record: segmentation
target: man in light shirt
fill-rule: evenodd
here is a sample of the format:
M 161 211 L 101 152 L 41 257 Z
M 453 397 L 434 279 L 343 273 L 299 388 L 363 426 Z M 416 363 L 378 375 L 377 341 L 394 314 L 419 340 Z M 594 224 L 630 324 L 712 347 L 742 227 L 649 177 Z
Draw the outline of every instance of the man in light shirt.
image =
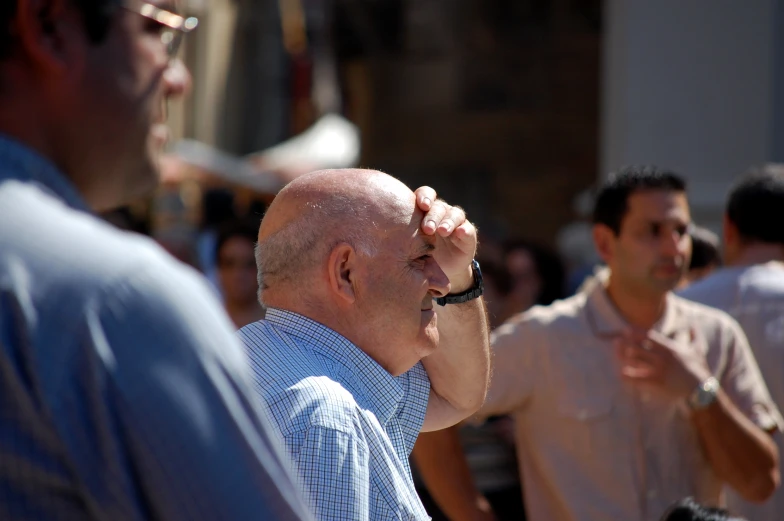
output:
M 691 219 L 683 180 L 675 174 L 652 167 L 630 167 L 611 177 L 598 193 L 594 211 L 594 243 L 608 269 L 579 294 L 546 307 L 536 307 L 497 328 L 493 334 L 494 374 L 479 419 L 500 414 L 512 414 L 528 518 L 532 521 L 656 521 L 669 506 L 687 495 L 708 506 L 719 504 L 725 483 L 753 502 L 767 499 L 779 483 L 778 451 L 769 434 L 780 427 L 783 421 L 767 390 L 746 339 L 738 324 L 723 312 L 685 300 L 672 293 L 689 264 Z
M 724 310 L 738 321 L 745 332 L 773 398 L 779 406 L 784 402 L 784 165 L 768 164 L 750 171 L 734 186 L 729 196 L 723 223 L 723 242 L 726 267 L 685 289 L 681 294 L 685 298 Z M 732 510 L 755 521 L 780 521 L 784 516 L 784 491 L 780 487 L 771 498 L 762 504 L 750 503 L 730 489 L 728 495 L 729 504 Z M 780 452 L 784 447 L 781 433 L 776 433 L 775 438 Z

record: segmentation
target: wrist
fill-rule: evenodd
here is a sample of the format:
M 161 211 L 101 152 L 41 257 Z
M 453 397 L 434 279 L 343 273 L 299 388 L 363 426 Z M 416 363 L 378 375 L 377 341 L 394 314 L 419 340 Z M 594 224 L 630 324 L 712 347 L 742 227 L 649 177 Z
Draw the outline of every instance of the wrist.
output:
M 470 263 L 462 271 L 455 275 L 450 277 L 450 294 L 456 294 L 464 292 L 470 289 L 474 286 L 474 278 L 472 266 Z
M 720 383 L 715 377 L 709 376 L 700 382 L 695 389 L 691 392 L 686 401 L 689 407 L 693 411 L 698 411 L 703 410 L 709 407 L 718 399 L 718 394 L 720 390 Z

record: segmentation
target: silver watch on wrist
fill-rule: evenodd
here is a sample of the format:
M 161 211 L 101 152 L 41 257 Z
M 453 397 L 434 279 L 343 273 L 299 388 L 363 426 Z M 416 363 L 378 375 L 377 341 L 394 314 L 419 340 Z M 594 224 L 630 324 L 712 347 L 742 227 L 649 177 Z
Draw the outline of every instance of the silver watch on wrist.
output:
M 702 382 L 687 399 L 687 403 L 692 410 L 701 410 L 706 408 L 716 401 L 720 387 L 720 383 L 715 377 L 711 376 Z

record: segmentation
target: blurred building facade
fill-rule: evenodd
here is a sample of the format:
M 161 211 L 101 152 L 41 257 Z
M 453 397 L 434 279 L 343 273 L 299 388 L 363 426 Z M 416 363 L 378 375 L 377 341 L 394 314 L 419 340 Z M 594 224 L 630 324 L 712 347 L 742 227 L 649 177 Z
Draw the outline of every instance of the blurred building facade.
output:
M 383 169 L 412 185 L 429 184 L 438 187 L 444 197 L 461 203 L 485 231 L 512 237 L 527 237 L 552 243 L 558 229 L 575 217 L 572 199 L 596 180 L 598 159 L 601 2 L 564 0 L 337 0 L 330 2 L 299 0 L 200 0 L 190 8 L 203 22 L 188 44 L 186 59 L 194 74 L 194 94 L 183 104 L 180 133 L 238 154 L 254 152 L 275 143 L 302 129 L 302 83 L 316 79 L 315 84 L 333 81 L 341 99 L 336 108 L 361 127 L 362 135 L 362 166 Z M 302 12 L 309 46 L 304 59 L 286 46 L 298 8 Z M 311 110 L 314 117 L 327 105 L 322 94 Z M 317 67 L 326 60 L 336 75 L 334 79 Z
M 691 183 L 690 197 L 695 220 L 715 230 L 719 228 L 726 195 L 733 180 L 751 164 L 784 160 L 784 3 L 780 0 L 758 0 L 754 2 L 737 2 L 730 0 L 702 0 L 683 2 L 676 0 L 605 0 L 605 38 L 603 49 L 602 130 L 600 172 L 607 172 L 623 164 L 645 162 L 666 165 L 684 173 Z
M 716 230 L 727 190 L 733 178 L 751 164 L 784 158 L 784 23 L 784 0 L 739 3 L 732 0 L 665 1 L 618 0 L 191 0 L 191 8 L 203 22 L 188 44 L 186 59 L 194 73 L 194 93 L 179 109 L 179 133 L 239 155 L 261 150 L 302 130 L 325 110 L 339 111 L 361 127 L 363 166 L 385 170 L 414 186 L 427 183 L 438 187 L 445 198 L 462 203 L 484 231 L 508 237 L 525 237 L 552 244 L 566 225 L 573 225 L 561 239 L 575 243 L 587 228 L 576 226 L 590 206 L 590 188 L 607 173 L 625 164 L 646 162 L 669 166 L 689 177 L 695 219 Z

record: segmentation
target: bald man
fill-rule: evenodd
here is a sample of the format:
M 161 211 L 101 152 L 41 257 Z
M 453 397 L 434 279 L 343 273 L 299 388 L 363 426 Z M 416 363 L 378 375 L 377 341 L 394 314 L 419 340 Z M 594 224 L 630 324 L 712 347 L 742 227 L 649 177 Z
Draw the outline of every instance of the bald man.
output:
M 247 326 L 239 332 L 252 358 L 258 388 L 282 434 L 301 484 L 319 520 L 429 520 L 414 488 L 407 459 L 419 432 L 446 428 L 474 413 L 484 400 L 489 377 L 488 332 L 479 267 L 473 260 L 477 243 L 476 230 L 461 210 L 436 199 L 435 191 L 424 186 L 415 193 L 397 180 L 381 172 L 351 169 L 313 172 L 292 182 L 278 194 L 261 223 L 257 252 L 260 300 L 267 310 L 266 319 Z

